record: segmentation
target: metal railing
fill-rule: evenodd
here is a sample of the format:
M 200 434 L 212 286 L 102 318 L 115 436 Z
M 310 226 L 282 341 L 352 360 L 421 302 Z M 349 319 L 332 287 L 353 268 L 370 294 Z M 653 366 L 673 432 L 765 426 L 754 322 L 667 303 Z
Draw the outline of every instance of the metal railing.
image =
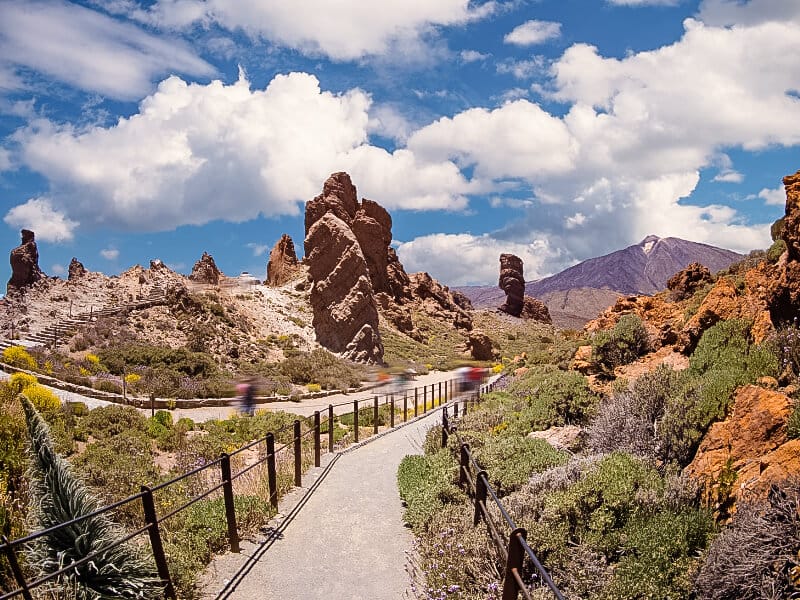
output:
M 464 443 L 458 432 L 456 423 L 450 419 L 447 405 L 442 410 L 442 430 L 441 447 L 447 448 L 450 436 L 456 439 L 459 451 L 459 477 L 458 484 L 472 500 L 474 505 L 473 525 L 476 526 L 483 520 L 487 527 L 491 539 L 504 561 L 505 567 L 502 594 L 502 600 L 516 600 L 520 592 L 527 600 L 531 600 L 529 585 L 524 582 L 522 573 L 526 556 L 535 569 L 531 576 L 549 589 L 558 600 L 564 600 L 563 596 L 544 567 L 526 541 L 527 533 L 525 529 L 517 526 L 489 482 L 488 474 L 475 459 L 468 444 Z M 459 418 L 459 404 L 461 404 L 461 415 L 467 415 L 470 403 L 479 403 L 483 393 L 492 391 L 494 384 L 488 384 L 481 387 L 472 395 L 452 401 L 454 421 Z M 490 506 L 495 506 L 501 517 L 501 524 L 492 514 Z M 503 522 L 510 533 L 504 535 Z
M 164 586 L 164 597 L 171 599 L 177 598 L 164 548 L 160 525 L 200 501 L 214 494 L 222 493 L 229 546 L 232 552 L 240 552 L 240 544 L 235 507 L 234 481 L 261 465 L 266 464 L 269 500 L 270 505 L 277 512 L 279 496 L 277 456 L 281 451 L 293 452 L 293 484 L 298 487 L 302 485 L 303 439 L 313 436 L 314 467 L 319 467 L 321 463 L 323 425 L 327 425 L 327 452 L 334 453 L 336 449 L 334 433 L 335 423 L 352 413 L 352 442 L 359 443 L 359 422 L 372 426 L 372 435 L 378 434 L 381 417 L 381 406 L 389 418 L 389 430 L 446 404 L 453 396 L 456 386 L 456 379 L 373 396 L 369 398 L 328 405 L 325 419 L 318 410 L 312 416 L 300 419 L 228 453 L 222 453 L 220 457 L 163 483 L 151 487 L 142 485 L 140 492 L 81 517 L 12 541 L 0 536 L 0 555 L 5 557 L 18 587 L 10 591 L 0 590 L 0 600 L 7 600 L 20 596 L 26 600 L 33 600 L 31 590 L 76 570 L 116 547 L 147 534 L 158 576 Z M 64 566 L 55 572 L 28 579 L 20 559 L 20 552 L 37 540 L 75 526 L 88 519 L 110 513 L 134 503 L 140 503 L 144 523 L 114 542 Z M 193 476 L 206 475 L 219 468 L 220 483 L 209 487 L 163 515 L 158 514 L 154 495 Z M 263 455 L 254 462 L 233 473 L 230 459 L 260 444 L 266 445 Z M 275 449 L 276 436 L 289 433 L 291 428 L 291 436 L 283 436 L 289 441 Z M 336 415 L 335 408 L 352 404 L 352 412 Z M 396 410 L 402 405 L 402 423 L 396 424 Z

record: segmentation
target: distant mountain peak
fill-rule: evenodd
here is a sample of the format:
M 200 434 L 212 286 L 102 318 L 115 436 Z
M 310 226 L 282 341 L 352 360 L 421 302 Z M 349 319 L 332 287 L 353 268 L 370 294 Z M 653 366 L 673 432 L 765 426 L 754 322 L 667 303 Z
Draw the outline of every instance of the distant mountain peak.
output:
M 654 246 L 662 239 L 657 236 L 653 235 L 648 235 L 638 244 L 646 255 L 649 255 L 653 249 Z

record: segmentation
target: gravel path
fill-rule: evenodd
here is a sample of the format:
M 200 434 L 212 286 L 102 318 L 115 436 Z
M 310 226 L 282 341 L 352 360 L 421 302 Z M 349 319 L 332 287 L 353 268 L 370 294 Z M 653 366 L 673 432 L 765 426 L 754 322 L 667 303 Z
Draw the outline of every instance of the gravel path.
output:
M 286 496 L 279 505 L 280 513 L 273 522 L 265 540 L 243 543 L 240 555 L 230 553 L 216 557 L 203 581 L 203 598 L 283 600 L 350 599 L 393 600 L 404 598 L 410 583 L 405 571 L 406 553 L 412 547 L 413 535 L 402 523 L 403 507 L 397 489 L 396 476 L 398 464 L 406 454 L 421 454 L 426 431 L 439 422 L 441 412 L 437 410 L 405 426 L 387 432 L 378 438 L 335 455 L 327 455 L 322 467 L 313 470 L 303 479 L 303 487 Z

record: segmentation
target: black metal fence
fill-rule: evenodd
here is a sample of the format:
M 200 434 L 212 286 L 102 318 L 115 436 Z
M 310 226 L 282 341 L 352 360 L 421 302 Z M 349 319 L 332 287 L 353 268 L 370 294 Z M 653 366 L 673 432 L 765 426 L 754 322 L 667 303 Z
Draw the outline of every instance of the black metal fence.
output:
M 453 399 L 452 405 L 454 413 L 452 421 L 449 415 L 447 406 L 442 408 L 442 448 L 447 448 L 450 436 L 456 439 L 459 452 L 459 486 L 465 490 L 474 503 L 474 514 L 473 523 L 476 527 L 482 520 L 486 524 L 490 538 L 497 550 L 503 558 L 505 566 L 502 594 L 502 600 L 516 600 L 521 592 L 526 599 L 531 600 L 529 586 L 523 580 L 523 568 L 526 556 L 533 568 L 533 581 L 547 587 L 558 600 L 564 600 L 563 596 L 544 567 L 526 541 L 527 533 L 525 529 L 517 526 L 490 484 L 487 473 L 476 460 L 470 450 L 469 444 L 463 442 L 458 433 L 457 426 L 460 404 L 462 416 L 468 413 L 470 404 L 479 402 L 483 393 L 492 391 L 492 384 L 487 384 L 468 396 Z M 496 519 L 488 507 L 493 505 L 502 519 Z
M 71 573 L 118 546 L 147 534 L 150 548 L 166 598 L 175 599 L 176 594 L 162 540 L 160 525 L 199 501 L 221 492 L 224 502 L 228 541 L 231 552 L 239 552 L 239 537 L 234 499 L 234 482 L 257 467 L 266 464 L 269 502 L 277 512 L 279 491 L 276 457 L 282 452 L 293 454 L 293 480 L 295 486 L 301 486 L 304 441 L 311 437 L 315 466 L 320 467 L 323 441 L 322 432 L 326 428 L 328 453 L 335 452 L 334 430 L 336 421 L 352 419 L 352 443 L 359 443 L 361 424 L 372 427 L 372 434 L 378 434 L 380 424 L 392 428 L 446 404 L 457 390 L 458 379 L 376 395 L 352 402 L 352 412 L 336 415 L 336 407 L 349 406 L 350 402 L 329 404 L 324 419 L 319 411 L 265 436 L 168 481 L 152 487 L 142 485 L 141 492 L 71 521 L 10 541 L 4 536 L 0 537 L 0 555 L 5 556 L 18 588 L 8 591 L 0 591 L 0 600 L 7 600 L 20 596 L 26 600 L 32 600 L 31 590 Z M 127 533 L 120 539 L 91 553 L 79 560 L 65 565 L 57 571 L 37 577 L 30 575 L 20 558 L 30 544 L 46 536 L 51 536 L 99 515 L 111 516 L 112 512 L 139 504 L 144 524 Z M 193 476 L 205 476 L 207 480 L 219 478 L 220 483 L 208 487 L 179 506 L 159 516 L 154 495 Z M 264 443 L 265 450 L 255 462 L 233 473 L 231 459 Z M 291 427 L 291 439 L 279 447 L 275 448 L 276 436 L 288 433 Z M 399 423 L 395 413 L 402 407 Z

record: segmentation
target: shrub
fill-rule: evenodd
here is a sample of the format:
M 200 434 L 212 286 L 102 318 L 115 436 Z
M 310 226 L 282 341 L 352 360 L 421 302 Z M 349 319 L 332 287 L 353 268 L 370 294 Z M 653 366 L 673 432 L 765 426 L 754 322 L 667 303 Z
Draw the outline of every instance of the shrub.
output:
M 783 239 L 779 239 L 774 241 L 770 248 L 768 249 L 766 257 L 768 261 L 772 263 L 776 263 L 779 259 L 782 254 L 786 251 L 787 247 L 785 242 Z
M 568 459 L 568 455 L 555 449 L 545 441 L 509 434 L 488 436 L 486 443 L 474 453 L 477 460 L 488 473 L 492 485 L 501 496 L 513 490 L 517 489 L 528 480 L 531 474 L 566 463 Z
M 313 393 L 320 392 L 322 388 L 321 388 L 320 384 L 312 383 L 311 383 L 306 386 L 308 391 L 308 392 Z
M 621 317 L 612 330 L 597 332 L 592 340 L 592 361 L 599 369 L 608 374 L 612 373 L 615 367 L 630 363 L 647 351 L 648 345 L 648 336 L 640 318 L 632 314 L 628 314 Z
M 787 423 L 787 436 L 792 439 L 800 438 L 800 403 L 795 402 Z
M 103 378 L 95 380 L 93 387 L 97 390 L 117 394 L 122 394 L 122 388 L 121 384 L 116 381 L 109 379 Z
M 3 362 L 12 366 L 28 370 L 33 370 L 37 367 L 36 362 L 32 356 L 21 346 L 11 346 L 4 349 L 2 353 Z
M 115 436 L 125 432 L 132 433 L 144 433 L 147 428 L 146 418 L 134 408 L 115 405 L 110 405 L 92 409 L 83 420 L 83 425 L 92 436 L 98 439 L 103 439 Z
M 562 426 L 566 424 L 579 424 L 585 422 L 595 407 L 598 397 L 589 389 L 587 379 L 582 375 L 572 371 L 563 371 L 550 367 L 538 367 L 530 370 L 520 379 L 513 382 L 508 389 L 511 394 L 526 401 L 527 407 L 523 408 L 514 419 L 519 433 L 526 434 L 532 430 L 543 430 L 553 426 Z
M 61 405 L 60 399 L 51 391 L 47 388 L 38 384 L 34 384 L 26 387 L 23 393 L 40 412 L 49 413 L 60 410 Z
M 457 463 L 453 458 L 448 449 L 442 449 L 434 454 L 423 456 L 406 456 L 401 462 L 398 469 L 398 486 L 401 499 L 405 502 L 406 508 L 403 519 L 406 523 L 416 530 L 422 530 L 433 515 L 442 509 L 447 504 L 461 501 L 466 497 L 453 482 L 457 468 Z
M 800 583 L 798 564 L 798 551 L 800 547 L 800 517 L 797 510 L 800 505 L 800 487 L 796 480 L 772 487 L 765 502 L 741 502 L 729 526 L 714 539 L 709 548 L 695 581 L 696 589 L 700 597 L 712 600 L 752 600 L 766 598 L 788 598 L 796 594 Z

